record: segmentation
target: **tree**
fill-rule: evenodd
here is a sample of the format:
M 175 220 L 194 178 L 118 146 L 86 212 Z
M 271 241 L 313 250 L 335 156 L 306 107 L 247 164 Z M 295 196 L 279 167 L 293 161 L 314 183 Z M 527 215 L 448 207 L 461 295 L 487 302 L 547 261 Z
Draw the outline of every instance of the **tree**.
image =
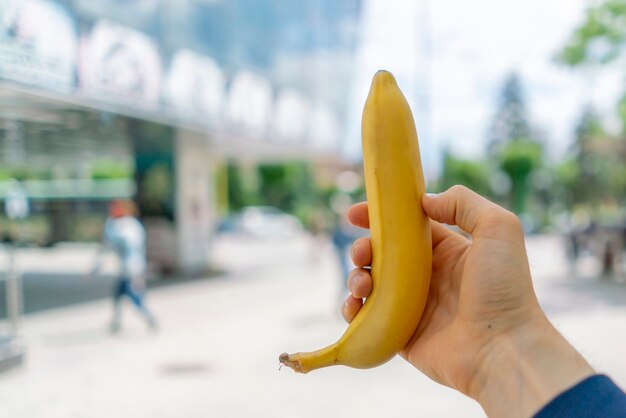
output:
M 454 185 L 459 184 L 464 185 L 482 195 L 490 196 L 489 174 L 488 167 L 483 161 L 474 161 L 455 157 L 449 151 L 445 151 L 444 154 L 442 173 L 438 183 L 438 188 L 443 191 Z
M 542 148 L 538 142 L 526 139 L 514 139 L 506 144 L 501 153 L 500 158 L 500 169 L 508 176 L 511 181 L 510 205 L 513 211 L 519 214 L 526 213 L 527 209 L 527 203 L 533 186 L 529 181 L 533 172 L 540 167 L 542 154 Z
M 519 76 L 514 71 L 506 78 L 501 91 L 498 109 L 492 123 L 489 133 L 489 150 L 490 154 L 497 154 L 504 145 L 508 142 L 515 139 L 530 138 L 531 134 L 531 129 L 528 120 L 526 105 Z
M 228 190 L 228 207 L 235 212 L 247 206 L 256 205 L 272 206 L 296 215 L 301 219 L 305 219 L 319 197 L 319 192 L 316 188 L 309 163 L 302 161 L 289 161 L 277 163 L 245 164 L 229 163 L 227 168 Z
M 509 196 L 509 204 L 512 210 L 519 214 L 525 213 L 527 209 L 527 203 L 531 194 L 533 185 L 530 181 L 533 172 L 540 167 L 543 153 L 543 147 L 533 136 L 533 131 L 529 122 L 527 110 L 520 78 L 516 73 L 511 73 L 505 80 L 501 91 L 498 109 L 493 120 L 489 133 L 490 139 L 488 153 L 492 160 L 492 169 L 499 169 L 509 178 L 511 186 Z
M 571 192 L 572 200 L 574 204 L 580 204 L 598 200 L 606 188 L 605 177 L 599 175 L 601 162 L 601 157 L 595 151 L 594 144 L 608 137 L 602 127 L 600 119 L 592 107 L 588 106 L 583 112 L 575 131 L 575 140 L 573 148 L 573 152 L 574 160 L 578 167 Z
M 593 5 L 587 9 L 585 19 L 581 25 L 574 30 L 564 47 L 557 56 L 558 61 L 568 66 L 576 68 L 585 67 L 598 69 L 612 62 L 626 59 L 626 0 L 604 0 Z M 626 131 L 626 91 L 620 101 L 617 109 Z
M 573 32 L 562 51 L 558 54 L 558 59 L 563 63 L 570 66 L 591 65 L 603 65 L 624 56 L 626 43 L 626 0 L 604 0 L 593 5 L 587 9 L 584 22 Z

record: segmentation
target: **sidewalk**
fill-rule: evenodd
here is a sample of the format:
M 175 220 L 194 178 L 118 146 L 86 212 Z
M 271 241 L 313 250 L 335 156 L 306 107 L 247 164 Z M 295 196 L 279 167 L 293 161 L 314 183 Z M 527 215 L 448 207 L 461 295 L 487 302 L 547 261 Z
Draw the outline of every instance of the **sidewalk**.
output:
M 154 289 L 147 300 L 160 319 L 161 331 L 152 335 L 128 305 L 125 310 L 123 333 L 113 337 L 106 332 L 111 302 L 104 300 L 28 315 L 24 322 L 24 337 L 29 347 L 25 367 L 0 375 L 0 417 L 28 418 L 171 417 L 286 417 L 483 417 L 476 402 L 430 381 L 399 358 L 377 369 L 363 371 L 339 367 L 325 369 L 300 376 L 287 369 L 279 370 L 277 358 L 281 352 L 319 348 L 337 339 L 346 326 L 339 317 L 339 269 L 329 247 L 313 251 L 317 258 L 312 258 L 310 242 L 305 239 L 285 243 L 224 238 L 216 243 L 216 261 L 229 271 L 230 275 Z M 622 386 L 626 386 L 626 363 L 622 354 L 626 341 L 626 285 L 605 284 L 582 278 L 569 278 L 553 237 L 529 238 L 529 251 L 537 289 L 541 302 L 564 334 L 600 370 L 607 370 Z

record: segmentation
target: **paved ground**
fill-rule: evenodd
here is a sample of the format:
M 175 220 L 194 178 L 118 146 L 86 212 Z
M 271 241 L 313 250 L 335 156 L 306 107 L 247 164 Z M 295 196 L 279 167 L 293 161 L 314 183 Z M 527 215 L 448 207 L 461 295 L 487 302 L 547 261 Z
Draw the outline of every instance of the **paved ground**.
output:
M 305 376 L 278 369 L 277 357 L 281 352 L 317 348 L 336 339 L 345 327 L 338 314 L 339 284 L 337 263 L 329 248 L 317 248 L 310 257 L 311 243 L 303 239 L 287 243 L 222 238 L 216 245 L 216 260 L 230 274 L 151 290 L 149 302 L 160 318 L 161 330 L 156 334 L 149 333 L 129 306 L 125 313 L 125 327 L 121 335 L 111 336 L 106 333 L 110 304 L 104 299 L 28 315 L 24 322 L 24 338 L 28 345 L 28 357 L 25 366 L 0 376 L 0 417 L 28 418 L 171 417 L 306 417 L 483 417 L 477 404 L 455 392 L 431 382 L 401 360 L 395 360 L 382 367 L 366 371 L 330 367 Z M 626 363 L 623 349 L 626 345 L 626 285 L 591 279 L 595 266 L 586 259 L 576 275 L 570 275 L 555 237 L 530 237 L 529 249 L 536 287 L 542 303 L 559 328 L 600 370 L 609 371 L 622 386 L 626 386 Z M 53 257 L 49 271 L 79 271 L 84 267 L 70 256 L 76 249 Z M 36 257 L 30 255 L 24 260 L 45 265 L 43 253 Z

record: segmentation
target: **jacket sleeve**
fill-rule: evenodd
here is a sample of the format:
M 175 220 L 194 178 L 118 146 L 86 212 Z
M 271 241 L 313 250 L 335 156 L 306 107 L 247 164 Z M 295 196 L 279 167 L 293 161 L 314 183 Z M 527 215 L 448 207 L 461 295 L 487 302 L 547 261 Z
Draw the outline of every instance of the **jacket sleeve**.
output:
M 626 418 L 626 394 L 608 377 L 604 375 L 593 375 L 560 394 L 541 409 L 535 416 L 535 418 L 553 418 L 557 417 L 580 418 Z

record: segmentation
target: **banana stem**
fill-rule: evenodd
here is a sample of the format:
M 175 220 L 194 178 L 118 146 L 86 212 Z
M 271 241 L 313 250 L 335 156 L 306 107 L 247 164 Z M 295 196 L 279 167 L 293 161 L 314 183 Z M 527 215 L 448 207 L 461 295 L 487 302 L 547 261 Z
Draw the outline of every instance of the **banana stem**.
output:
M 281 364 L 286 366 L 290 368 L 299 373 L 305 373 L 303 370 L 299 360 L 295 359 L 295 354 L 293 357 L 287 353 L 284 353 L 280 355 L 279 360 Z
M 338 345 L 334 344 L 328 347 L 312 352 L 298 353 L 292 354 L 284 353 L 279 356 L 280 363 L 292 369 L 298 373 L 307 373 L 312 370 L 329 366 L 340 364 L 337 352 Z

